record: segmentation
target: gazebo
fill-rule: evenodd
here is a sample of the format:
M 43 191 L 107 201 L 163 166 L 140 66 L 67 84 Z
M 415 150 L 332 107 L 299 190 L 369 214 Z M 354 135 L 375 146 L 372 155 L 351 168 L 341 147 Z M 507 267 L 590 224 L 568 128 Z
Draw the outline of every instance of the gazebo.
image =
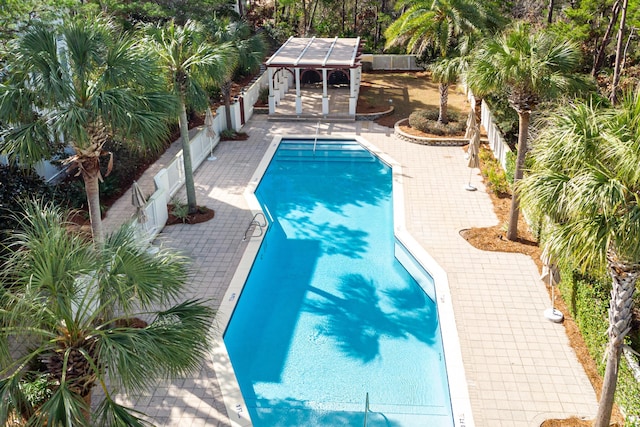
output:
M 330 114 L 328 86 L 334 84 L 348 84 L 348 116 L 355 117 L 361 77 L 361 38 L 302 38 L 290 37 L 265 63 L 268 71 L 269 89 L 269 115 L 276 114 L 276 108 L 290 88 L 295 87 L 295 115 L 300 116 L 304 114 L 317 114 L 319 111 L 303 111 L 303 99 L 301 88 L 303 84 L 318 84 L 322 81 L 322 92 L 321 113 L 324 118 Z

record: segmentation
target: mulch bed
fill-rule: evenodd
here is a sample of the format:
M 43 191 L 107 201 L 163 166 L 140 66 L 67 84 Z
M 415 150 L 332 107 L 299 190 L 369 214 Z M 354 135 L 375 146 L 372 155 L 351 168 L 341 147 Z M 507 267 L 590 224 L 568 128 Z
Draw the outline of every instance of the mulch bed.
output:
M 214 210 L 204 206 L 198 206 L 197 212 L 193 214 L 188 215 L 184 218 L 175 216 L 171 213 L 172 211 L 173 205 L 168 205 L 169 214 L 166 226 L 178 224 L 196 224 L 205 222 L 214 218 L 215 213 Z
M 242 141 L 246 140 L 250 137 L 247 133 L 243 132 L 236 132 L 231 136 L 220 135 L 220 140 L 222 141 Z

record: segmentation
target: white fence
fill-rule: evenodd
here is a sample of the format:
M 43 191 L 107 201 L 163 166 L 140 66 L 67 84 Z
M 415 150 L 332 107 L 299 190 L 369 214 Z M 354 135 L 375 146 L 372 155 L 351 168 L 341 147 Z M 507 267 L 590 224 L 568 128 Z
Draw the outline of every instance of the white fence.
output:
M 183 157 L 183 153 L 181 149 L 169 165 L 157 173 L 154 178 L 156 190 L 145 205 L 146 222 L 136 224 L 147 232 L 151 238 L 155 237 L 163 228 L 168 218 L 168 212 L 167 205 L 172 198 L 184 184 L 185 180 Z M 214 137 L 208 137 L 206 127 L 191 139 L 190 144 L 193 170 L 195 171 L 210 154 L 220 141 L 220 134 L 226 127 L 226 118 L 225 107 L 221 106 L 217 109 L 213 125 Z M 242 94 L 243 102 L 241 103 L 239 99 L 231 105 L 231 114 L 233 129 L 238 131 L 253 114 L 253 106 L 257 100 L 261 87 L 267 87 L 268 83 L 265 72 Z M 240 107 L 242 103 L 244 107 L 244 123 Z
M 424 68 L 417 65 L 416 60 L 416 55 L 380 55 L 364 54 L 360 56 L 363 63 L 371 63 L 372 70 L 396 70 L 411 71 L 424 70 Z
M 481 123 L 487 133 L 489 144 L 493 152 L 495 157 L 500 163 L 505 171 L 506 169 L 507 154 L 511 151 L 503 137 L 500 130 L 495 123 L 495 120 L 486 102 L 483 99 L 481 109 Z

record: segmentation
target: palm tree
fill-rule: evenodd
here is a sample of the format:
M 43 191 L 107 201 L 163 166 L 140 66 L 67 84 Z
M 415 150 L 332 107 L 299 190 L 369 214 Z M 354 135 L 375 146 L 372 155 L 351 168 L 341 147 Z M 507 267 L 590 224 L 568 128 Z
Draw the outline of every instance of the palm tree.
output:
M 189 20 L 182 26 L 177 25 L 173 20 L 161 26 L 149 26 L 145 28 L 148 34 L 147 41 L 157 56 L 162 67 L 169 86 L 179 103 L 179 122 L 182 145 L 186 192 L 189 214 L 197 212 L 197 206 L 190 147 L 187 114 L 187 106 L 197 110 L 204 110 L 208 105 L 207 86 L 224 81 L 229 72 L 232 62 L 235 57 L 230 45 L 224 44 L 217 46 L 208 41 L 201 25 L 194 21 Z
M 145 249 L 131 226 L 125 226 L 108 237 L 97 252 L 92 244 L 79 235 L 68 232 L 61 209 L 33 202 L 25 205 L 25 215 L 19 218 L 21 231 L 14 233 L 11 241 L 15 250 L 2 267 L 0 301 L 0 424 L 8 425 L 9 419 L 21 425 L 80 426 L 124 425 L 131 426 L 150 425 L 140 418 L 140 413 L 117 403 L 114 399 L 116 390 L 139 392 L 148 388 L 159 380 L 194 373 L 209 349 L 208 334 L 215 313 L 204 302 L 197 300 L 177 301 L 183 294 L 188 273 L 186 259 L 164 248 L 153 255 Z M 102 391 L 102 400 L 92 415 L 92 391 L 97 384 Z M 35 388 L 40 393 L 28 393 Z
M 491 92 L 506 91 L 510 105 L 518 114 L 519 119 L 518 152 L 514 175 L 515 183 L 522 178 L 524 161 L 528 150 L 528 138 L 530 118 L 531 113 L 543 99 L 550 98 L 573 91 L 578 85 L 579 80 L 574 73 L 580 61 L 579 49 L 572 42 L 559 40 L 549 33 L 531 31 L 528 25 L 519 23 L 495 39 L 488 39 L 478 50 L 470 65 L 467 76 L 467 82 L 475 95 L 484 96 Z M 512 199 L 507 236 L 509 240 L 517 240 L 517 229 L 519 210 L 519 198 L 515 190 Z
M 213 22 L 213 36 L 217 43 L 228 43 L 232 45 L 237 55 L 232 67 L 220 86 L 224 101 L 226 115 L 226 129 L 232 129 L 231 112 L 231 97 L 232 79 L 235 74 L 242 74 L 254 72 L 258 70 L 264 58 L 266 50 L 266 44 L 263 37 L 259 34 L 251 34 L 251 30 L 247 24 L 241 21 L 230 21 L 227 19 Z
M 23 164 L 32 164 L 58 153 L 67 145 L 74 153 L 65 162 L 74 166 L 83 179 L 88 203 L 93 239 L 98 244 L 104 239 L 100 212 L 99 183 L 102 178 L 100 167 L 102 159 L 109 156 L 108 173 L 113 160 L 104 149 L 105 142 L 113 139 L 143 150 L 159 150 L 167 129 L 166 122 L 174 105 L 172 97 L 159 91 L 161 82 L 154 77 L 158 75 L 154 62 L 129 33 L 121 33 L 109 20 L 85 17 L 52 29 L 43 24 L 34 24 L 17 41 L 6 58 L 5 79 L 0 85 L 0 121 L 4 126 L 0 150 Z
M 546 231 L 548 243 L 556 257 L 560 257 L 587 270 L 607 271 L 612 279 L 606 368 L 595 427 L 609 426 L 623 341 L 630 330 L 633 311 L 635 286 L 640 270 L 640 208 L 638 204 L 640 185 L 638 170 L 640 159 L 640 97 L 636 94 L 627 96 L 618 109 L 604 110 L 585 103 L 567 106 L 546 119 L 547 124 L 536 139 L 531 153 L 534 163 L 532 171 L 518 185 L 523 205 L 533 213 L 550 218 L 551 228 Z
M 498 14 L 488 8 L 487 3 L 474 0 L 402 0 L 396 3 L 396 10 L 404 10 L 401 16 L 388 27 L 384 34 L 387 39 L 386 48 L 396 45 L 406 45 L 407 52 L 416 53 L 420 58 L 443 60 L 454 56 L 463 37 L 467 37 L 474 33 L 497 28 L 501 22 Z M 440 105 L 439 122 L 447 124 L 448 120 L 446 110 L 448 99 L 448 85 L 454 82 L 450 79 L 439 79 Z M 454 77 L 450 74 L 437 74 L 436 77 Z

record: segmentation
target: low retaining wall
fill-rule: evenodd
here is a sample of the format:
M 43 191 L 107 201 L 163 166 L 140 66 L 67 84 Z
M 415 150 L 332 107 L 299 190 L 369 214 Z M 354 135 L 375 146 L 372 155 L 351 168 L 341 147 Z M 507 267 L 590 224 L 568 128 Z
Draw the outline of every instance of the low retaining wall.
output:
M 392 106 L 389 109 L 383 112 L 369 113 L 356 113 L 356 121 L 374 121 L 380 118 L 392 115 L 396 107 Z
M 402 131 L 399 127 L 406 122 L 408 123 L 408 117 L 395 123 L 394 128 L 394 134 L 399 138 L 406 141 L 422 145 L 443 146 L 463 146 L 469 144 L 470 140 L 465 138 L 430 137 L 424 137 L 412 135 Z

